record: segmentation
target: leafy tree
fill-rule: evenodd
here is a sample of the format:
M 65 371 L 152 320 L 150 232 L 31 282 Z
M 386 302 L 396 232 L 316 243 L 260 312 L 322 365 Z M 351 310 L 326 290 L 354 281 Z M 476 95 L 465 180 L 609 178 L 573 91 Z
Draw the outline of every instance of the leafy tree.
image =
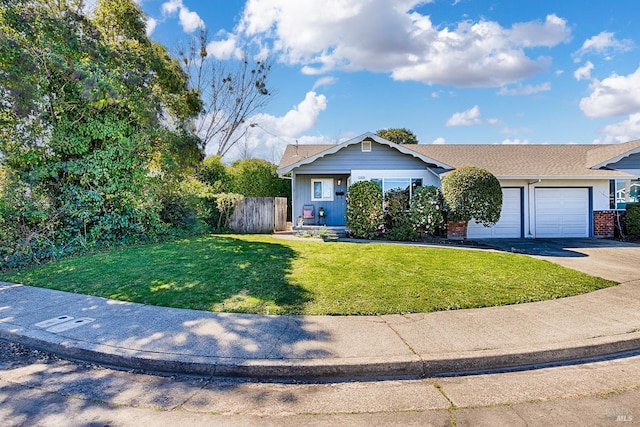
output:
M 384 231 L 383 195 L 379 185 L 371 181 L 360 181 L 349 186 L 346 199 L 347 206 L 346 213 L 346 225 L 349 230 L 351 235 L 358 238 L 370 239 L 379 237 Z
M 393 142 L 397 144 L 418 144 L 418 140 L 416 136 L 409 129 L 403 128 L 389 128 L 387 129 L 381 129 L 376 132 L 376 135 Z
M 182 158 L 185 152 L 199 152 L 196 140 L 184 138 L 179 129 L 200 107 L 196 92 L 188 91 L 186 75 L 161 46 L 153 43 L 145 36 L 142 12 L 132 0 L 98 1 L 94 19 L 82 14 L 82 1 L 51 2 L 43 0 L 0 0 L 0 73 L 4 82 L 0 92 L 0 161 L 7 174 L 4 196 L 12 207 L 10 223 L 18 232 L 11 246 L 13 252 L 43 258 L 97 244 L 116 244 L 152 238 L 164 228 L 159 215 L 160 208 L 149 184 L 153 170 L 161 177 L 170 162 L 167 157 Z M 182 151 L 180 144 L 191 148 Z
M 210 185 L 215 193 L 221 193 L 229 190 L 230 182 L 230 178 L 227 172 L 227 166 L 222 161 L 220 156 L 210 156 L 203 160 L 198 170 L 197 175 L 200 180 Z
M 276 172 L 277 166 L 265 160 L 259 159 L 245 159 L 234 162 L 227 170 L 230 179 L 231 192 L 244 195 L 246 197 L 290 197 L 291 187 L 290 181 L 279 177 Z
M 495 176 L 485 169 L 469 166 L 465 166 L 452 171 L 442 179 L 442 191 L 449 210 L 449 218 L 456 221 L 469 221 L 473 219 L 487 227 L 495 224 L 499 221 L 502 205 L 502 191 L 499 182 Z
M 208 36 L 205 29 L 201 29 L 199 37 L 193 40 L 188 48 L 180 50 L 178 54 L 194 88 L 202 96 L 204 108 L 199 117 L 194 121 L 192 130 L 207 144 L 213 144 L 217 147 L 215 154 L 224 157 L 232 147 L 245 136 L 248 130 L 255 123 L 247 123 L 248 119 L 262 110 L 268 102 L 271 92 L 266 85 L 271 69 L 269 61 L 250 61 L 247 52 L 242 59 L 233 65 L 227 67 L 223 62 L 208 58 L 207 48 Z

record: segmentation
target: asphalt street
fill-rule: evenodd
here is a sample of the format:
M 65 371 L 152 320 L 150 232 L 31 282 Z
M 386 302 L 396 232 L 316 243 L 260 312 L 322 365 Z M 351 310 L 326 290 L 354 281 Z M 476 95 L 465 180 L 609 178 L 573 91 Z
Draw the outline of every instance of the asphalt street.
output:
M 450 426 L 539 426 L 564 425 L 617 426 L 640 424 L 640 356 L 587 364 L 499 374 L 405 380 L 311 383 L 254 382 L 236 379 L 149 375 L 142 372 L 114 370 L 86 363 L 68 361 L 48 353 L 29 349 L 17 344 L 0 341 L 0 424 L 4 426 L 108 426 L 170 425 L 209 426 L 343 426 Z

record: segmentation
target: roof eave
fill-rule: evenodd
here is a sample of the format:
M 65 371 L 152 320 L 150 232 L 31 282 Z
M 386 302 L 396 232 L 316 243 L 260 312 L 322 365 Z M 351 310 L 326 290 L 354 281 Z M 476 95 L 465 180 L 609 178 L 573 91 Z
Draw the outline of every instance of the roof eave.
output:
M 301 166 L 312 163 L 320 158 L 333 154 L 350 145 L 359 143 L 367 139 L 371 139 L 380 144 L 388 146 L 397 150 L 402 153 L 419 159 L 426 164 L 431 165 L 445 169 L 455 169 L 454 167 L 435 160 L 403 146 L 392 142 L 378 136 L 370 132 L 368 132 L 363 134 L 316 154 L 300 160 L 299 161 L 276 170 L 277 174 L 286 174 Z
M 637 147 L 637 148 L 630 150 L 612 158 L 598 164 L 594 165 L 590 167 L 591 169 L 596 170 L 605 167 L 610 164 L 615 163 L 623 159 L 624 158 L 634 154 L 640 153 L 640 147 Z

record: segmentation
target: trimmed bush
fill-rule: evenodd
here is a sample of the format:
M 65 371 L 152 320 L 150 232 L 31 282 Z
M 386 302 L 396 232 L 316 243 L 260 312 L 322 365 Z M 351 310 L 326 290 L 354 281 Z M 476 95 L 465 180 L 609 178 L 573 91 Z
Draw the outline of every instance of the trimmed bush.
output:
M 485 169 L 469 166 L 464 166 L 449 173 L 442 180 L 442 192 L 448 207 L 449 219 L 455 221 L 469 221 L 473 219 L 487 227 L 496 224 L 500 218 L 502 206 L 502 190 L 499 182 L 495 176 Z
M 379 237 L 384 229 L 383 199 L 381 189 L 376 183 L 369 181 L 360 181 L 349 186 L 346 198 L 347 207 L 346 212 L 346 224 L 352 237 L 371 239 Z
M 410 219 L 414 229 L 421 234 L 435 235 L 441 232 L 446 223 L 445 214 L 445 205 L 444 198 L 440 189 L 434 186 L 426 186 L 416 188 L 413 194 L 410 206 Z
M 626 224 L 627 234 L 634 237 L 640 237 L 640 204 L 636 203 L 626 203 Z

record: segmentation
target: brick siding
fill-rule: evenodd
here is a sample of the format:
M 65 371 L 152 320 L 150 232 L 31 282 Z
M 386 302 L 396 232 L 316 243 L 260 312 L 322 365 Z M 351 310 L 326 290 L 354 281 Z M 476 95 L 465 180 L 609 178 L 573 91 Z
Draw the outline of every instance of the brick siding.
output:
M 466 238 L 468 222 L 464 221 L 459 221 L 455 222 L 451 221 L 447 221 L 447 238 L 453 240 L 462 240 Z
M 612 210 L 607 211 L 594 211 L 594 237 L 614 237 L 615 231 L 615 226 L 616 212 Z

